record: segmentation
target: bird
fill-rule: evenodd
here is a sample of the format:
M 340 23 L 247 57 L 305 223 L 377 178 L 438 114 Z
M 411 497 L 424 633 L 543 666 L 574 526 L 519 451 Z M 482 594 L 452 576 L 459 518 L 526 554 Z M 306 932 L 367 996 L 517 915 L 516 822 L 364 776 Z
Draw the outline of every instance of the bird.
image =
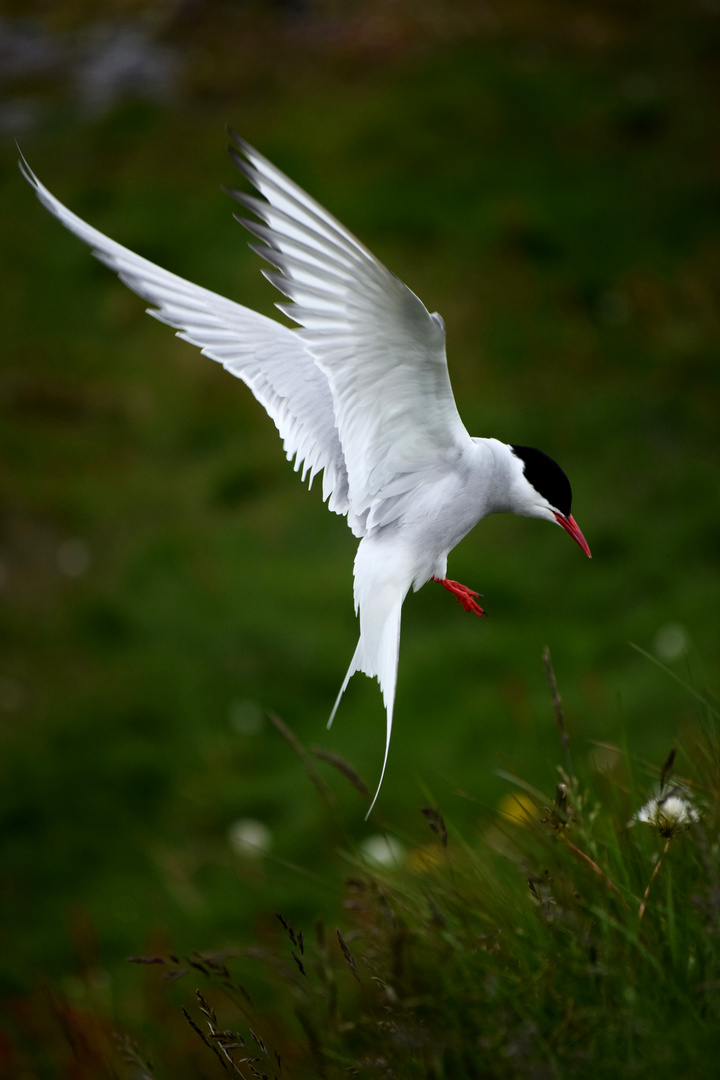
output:
M 562 468 L 542 450 L 489 437 L 471 437 L 458 414 L 448 373 L 444 322 L 339 221 L 239 135 L 229 129 L 228 151 L 235 166 L 256 193 L 225 187 L 243 211 L 233 214 L 251 235 L 250 247 L 270 265 L 261 271 L 286 299 L 275 305 L 296 324 L 291 327 L 171 273 L 112 240 L 71 212 L 35 176 L 20 150 L 20 169 L 44 207 L 151 306 L 147 312 L 244 382 L 275 423 L 287 457 L 309 485 L 322 472 L 322 496 L 330 511 L 343 517 L 359 542 L 354 561 L 354 604 L 360 627 L 359 639 L 328 721 L 330 727 L 352 674 L 361 672 L 378 681 L 385 712 L 385 749 L 378 785 L 367 816 L 371 813 L 380 792 L 388 762 L 397 681 L 402 605 L 408 593 L 432 581 L 444 587 L 467 612 L 482 616 L 478 592 L 447 577 L 448 554 L 485 516 L 507 512 L 560 525 L 590 558 L 591 551 L 571 512 L 572 488 Z

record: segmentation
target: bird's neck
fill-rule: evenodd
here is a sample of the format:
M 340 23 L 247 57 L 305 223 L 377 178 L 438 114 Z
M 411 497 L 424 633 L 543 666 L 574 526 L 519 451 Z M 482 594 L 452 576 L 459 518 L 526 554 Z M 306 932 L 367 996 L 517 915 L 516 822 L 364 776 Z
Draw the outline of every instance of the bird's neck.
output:
M 473 440 L 482 459 L 483 487 L 483 495 L 486 505 L 483 516 L 498 513 L 522 513 L 522 487 L 524 483 L 522 462 L 517 458 L 509 445 L 493 438 L 479 438 Z

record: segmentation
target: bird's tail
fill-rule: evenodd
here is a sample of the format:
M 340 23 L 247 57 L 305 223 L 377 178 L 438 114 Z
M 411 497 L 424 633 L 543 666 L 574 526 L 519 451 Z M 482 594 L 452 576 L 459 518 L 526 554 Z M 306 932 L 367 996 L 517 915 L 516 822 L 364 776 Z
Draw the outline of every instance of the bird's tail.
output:
M 364 540 L 359 547 L 355 562 L 355 603 L 360 619 L 360 638 L 329 719 L 328 727 L 332 724 L 341 699 L 353 674 L 358 671 L 378 679 L 386 712 L 386 745 L 380 780 L 367 816 L 372 810 L 379 793 L 387 764 L 392 725 L 397 678 L 402 605 L 409 587 L 401 578 L 393 575 L 392 559 L 388 559 L 385 551 L 382 562 L 378 562 L 378 552 Z

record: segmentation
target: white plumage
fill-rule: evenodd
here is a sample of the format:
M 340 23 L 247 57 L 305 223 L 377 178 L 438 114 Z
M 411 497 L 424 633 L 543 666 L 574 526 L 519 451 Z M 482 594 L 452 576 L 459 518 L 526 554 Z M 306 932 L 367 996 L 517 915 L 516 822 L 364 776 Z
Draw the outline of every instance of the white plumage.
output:
M 486 514 L 507 511 L 559 522 L 589 555 L 589 550 L 570 512 L 570 486 L 558 466 L 539 452 L 469 436 L 456 410 L 446 363 L 444 323 L 438 314 L 430 314 L 419 299 L 340 223 L 247 143 L 233 135 L 232 158 L 263 198 L 230 192 L 260 220 L 239 219 L 261 243 L 252 245 L 275 269 L 262 271 L 291 302 L 277 305 L 300 326 L 296 330 L 178 277 L 114 242 L 73 214 L 46 189 L 22 159 L 21 169 L 45 207 L 133 290 L 155 306 L 147 311 L 246 383 L 277 425 L 287 456 L 308 480 L 323 471 L 323 497 L 332 511 L 346 516 L 352 532 L 361 539 L 354 564 L 354 599 L 360 622 L 360 638 L 329 722 L 354 671 L 378 678 L 386 711 L 387 737 L 378 793 L 388 758 L 397 675 L 401 608 L 408 591 L 436 578 L 469 610 L 482 614 L 470 591 L 446 579 L 447 554 Z

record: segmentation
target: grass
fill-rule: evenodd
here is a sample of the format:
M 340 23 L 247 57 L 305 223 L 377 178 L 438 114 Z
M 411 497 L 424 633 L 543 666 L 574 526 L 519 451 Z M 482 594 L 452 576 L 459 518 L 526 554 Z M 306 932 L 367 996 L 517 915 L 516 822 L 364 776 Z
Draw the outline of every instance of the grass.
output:
M 448 820 L 449 850 L 469 896 L 474 863 L 467 853 L 509 792 L 501 772 L 522 778 L 552 806 L 557 752 L 540 656 L 551 645 L 576 774 L 603 801 L 607 779 L 585 774 L 611 754 L 598 743 L 628 746 L 627 758 L 662 763 L 670 745 L 699 745 L 703 715 L 694 698 L 626 644 L 633 640 L 691 685 L 717 693 L 720 516 L 717 507 L 718 294 L 720 290 L 716 84 L 717 22 L 712 11 L 667 2 L 598 8 L 540 3 L 531 10 L 509 3 L 490 28 L 477 5 L 460 4 L 439 28 L 426 7 L 367 24 L 341 6 L 333 35 L 314 20 L 301 46 L 291 17 L 257 6 L 205 5 L 195 24 L 176 22 L 163 31 L 187 60 L 181 93 L 165 106 L 127 100 L 105 115 L 80 117 L 58 84 L 18 88 L 42 103 L 44 120 L 20 140 L 34 169 L 60 198 L 109 234 L 182 274 L 271 314 L 274 300 L 218 186 L 234 179 L 223 157 L 223 127 L 228 121 L 320 198 L 446 319 L 451 377 L 469 431 L 542 447 L 561 462 L 573 481 L 575 514 L 594 552 L 591 564 L 557 530 L 519 519 L 491 518 L 452 555 L 450 573 L 484 593 L 488 623 L 471 620 L 430 587 L 409 598 L 404 614 L 396 729 L 379 814 L 372 826 L 364 824 L 365 803 L 325 760 L 314 764 L 338 804 L 331 815 L 298 778 L 297 757 L 265 716 L 278 714 L 303 743 L 350 761 L 370 789 L 380 771 L 384 720 L 375 685 L 354 679 L 332 732 L 323 726 L 356 641 L 351 596 L 352 538 L 286 468 L 273 428 L 244 389 L 142 314 L 142 305 L 36 206 L 17 173 L 12 141 L 1 147 L 3 356 L 1 409 L 0 813 L 2 926 L 11 929 L 0 962 L 5 1028 L 29 1075 L 56 1076 L 63 1053 L 57 1010 L 80 1029 L 91 1002 L 106 1031 L 129 1030 L 179 1074 L 179 1056 L 196 1036 L 177 1032 L 151 966 L 147 991 L 125 956 L 276 944 L 274 910 L 311 939 L 315 917 L 341 930 L 362 971 L 360 948 L 338 916 L 344 887 L 337 851 L 356 852 L 389 822 L 417 848 L 421 805 L 441 806 Z M 640 792 L 604 817 L 624 840 L 628 866 L 616 883 L 630 906 L 641 898 L 665 841 L 624 823 L 644 800 Z M 249 818 L 271 830 L 273 856 L 251 861 L 230 843 L 235 823 Z M 642 923 L 653 928 L 692 830 L 664 856 Z M 568 861 L 552 874 L 594 875 L 559 839 L 547 849 Z M 535 826 L 527 865 L 542 884 L 542 828 Z M 496 853 L 486 874 L 513 878 L 515 864 Z M 689 910 L 678 893 L 671 911 L 676 928 Z M 580 926 L 590 917 L 553 892 Z M 270 1009 L 271 993 L 261 980 L 252 995 Z M 614 882 L 619 868 L 590 853 Z M 524 883 L 513 910 L 531 903 Z
M 240 956 L 193 956 L 183 966 L 177 959 L 145 958 L 165 966 L 165 976 L 203 982 L 184 1014 L 198 1037 L 238 1076 L 281 1076 L 283 1066 L 293 1076 L 483 1077 L 578 1076 L 590 1067 L 596 1076 L 707 1075 L 713 1070 L 720 1014 L 720 862 L 716 840 L 718 822 L 717 743 L 711 734 L 693 751 L 693 779 L 673 775 L 674 750 L 660 769 L 641 768 L 615 749 L 612 767 L 579 777 L 560 766 L 555 798 L 519 781 L 503 812 L 476 837 L 459 834 L 436 807 L 424 807 L 428 839 L 386 870 L 372 870 L 357 854 L 345 856 L 350 866 L 340 930 L 317 923 L 311 934 L 296 929 L 282 917 L 274 945 L 242 950 Z M 262 960 L 280 999 L 271 1015 L 256 1012 L 241 981 L 251 958 Z M 639 824 L 637 798 L 655 772 L 654 800 L 682 799 L 682 812 Z M 546 653 L 564 759 L 569 751 L 561 703 Z M 706 719 L 711 729 L 719 714 L 704 701 Z M 220 1024 L 215 1013 L 230 1000 L 234 1006 Z
M 344 877 L 342 908 L 301 928 L 279 913 L 254 944 L 188 954 L 158 953 L 130 958 L 147 970 L 137 987 L 156 1023 L 150 1037 L 156 1053 L 164 1035 L 162 1058 L 154 1062 L 130 1034 L 111 1034 L 90 984 L 82 1007 L 70 1002 L 55 1009 L 67 1033 L 84 1024 L 81 1066 L 109 1070 L 118 1077 L 237 1075 L 244 1078 L 317 1077 L 474 1078 L 575 1077 L 590 1069 L 600 1077 L 711 1075 L 716 1054 L 720 1003 L 720 853 L 718 849 L 718 748 L 714 728 L 720 714 L 703 698 L 707 734 L 682 759 L 690 775 L 677 775 L 674 749 L 660 768 L 644 765 L 611 747 L 604 766 L 578 775 L 559 764 L 543 791 L 513 777 L 499 813 L 485 816 L 478 832 L 464 834 L 434 805 L 421 808 L 426 830 L 398 837 L 379 862 L 356 847 L 339 854 L 332 871 Z M 550 660 L 545 654 L 563 760 L 570 763 L 572 750 Z M 285 731 L 315 784 L 314 767 L 292 733 Z M 333 797 L 323 784 L 318 788 L 330 815 L 338 813 Z

